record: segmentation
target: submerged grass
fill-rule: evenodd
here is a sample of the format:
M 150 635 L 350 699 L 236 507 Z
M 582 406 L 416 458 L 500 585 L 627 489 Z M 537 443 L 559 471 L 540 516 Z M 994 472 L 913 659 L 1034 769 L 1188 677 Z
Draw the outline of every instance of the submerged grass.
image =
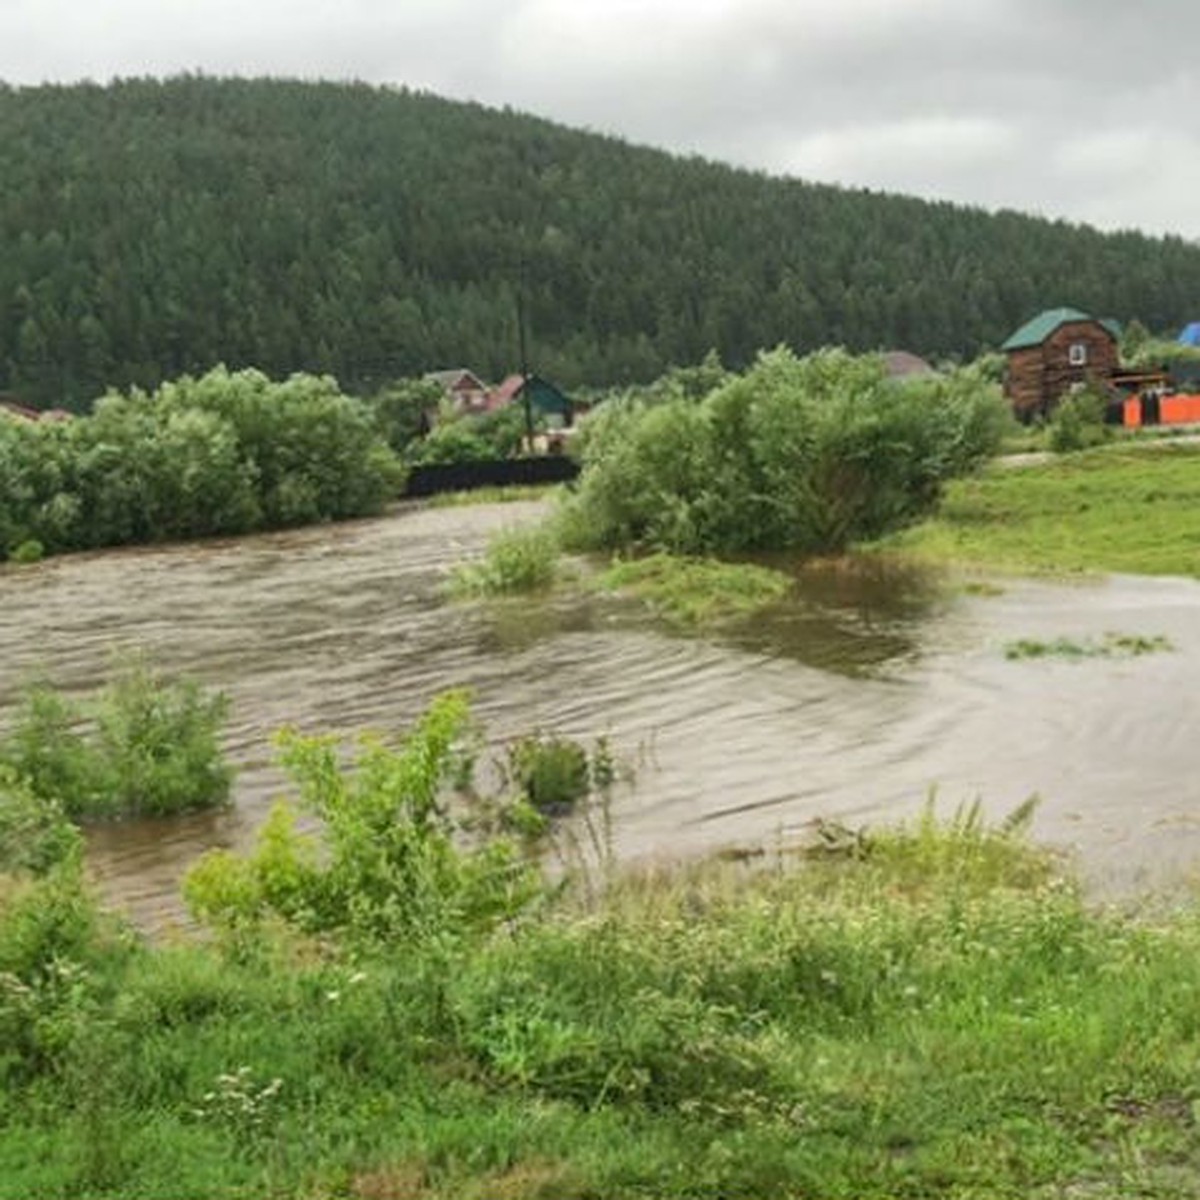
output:
M 1200 577 L 1200 447 L 1191 444 L 1125 445 L 1071 455 L 1019 469 L 995 469 L 978 477 L 951 483 L 935 518 L 881 543 L 927 559 L 996 567 L 1009 570 L 1059 573 L 1099 571 Z
M 504 530 L 490 539 L 484 556 L 478 561 L 461 565 L 455 569 L 450 582 L 450 593 L 461 598 L 505 596 L 547 591 L 553 587 L 559 574 L 559 549 L 556 537 L 550 530 L 540 526 L 532 528 L 515 528 Z
M 1167 1196 L 1193 1195 L 1200 1152 L 1200 914 L 1193 907 L 1152 922 L 1089 907 L 1054 859 L 1022 839 L 1032 804 L 992 827 L 974 805 L 941 822 L 931 807 L 909 826 L 834 838 L 807 859 L 767 858 L 759 869 L 716 862 L 622 876 L 601 894 L 569 886 L 469 950 L 438 939 L 355 948 L 270 926 L 215 944 L 145 948 L 92 930 L 61 893 L 41 911 L 24 883 L 19 903 L 0 892 L 0 1196 L 164 1195 L 397 1198 L 617 1198 Z
M 780 571 L 748 563 L 733 563 L 704 558 L 684 557 L 660 553 L 642 558 L 616 561 L 597 578 L 596 585 L 607 590 L 624 592 L 642 599 L 658 614 L 674 624 L 689 627 L 709 626 L 725 621 L 746 618 L 782 600 L 792 587 L 791 577 Z
M 1076 660 L 1089 658 L 1136 657 L 1173 650 L 1171 642 L 1163 635 L 1148 636 L 1113 633 L 1109 632 L 1100 639 L 1077 640 L 1061 637 L 1047 641 L 1027 638 L 1008 643 L 1004 648 L 1005 658 L 1019 660 L 1052 657 Z

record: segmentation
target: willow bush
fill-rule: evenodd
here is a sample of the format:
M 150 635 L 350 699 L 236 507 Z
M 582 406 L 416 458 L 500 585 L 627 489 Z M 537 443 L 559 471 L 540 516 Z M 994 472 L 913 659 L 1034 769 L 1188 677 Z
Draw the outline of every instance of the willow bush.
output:
M 584 473 L 562 517 L 565 543 L 577 549 L 644 549 L 686 554 L 733 554 L 767 550 L 836 551 L 856 540 L 875 537 L 919 518 L 934 506 L 946 481 L 969 470 L 997 449 L 1007 418 L 998 390 L 968 372 L 901 382 L 888 379 L 881 358 L 828 349 L 802 358 L 782 348 L 762 355 L 750 370 L 716 388 L 699 402 L 681 397 L 651 407 L 634 400 L 606 406 L 594 418 L 584 446 Z
M 230 372 L 221 366 L 199 378 L 183 377 L 152 392 L 112 393 L 98 401 L 92 415 L 65 422 L 0 422 L 0 561 L 35 540 L 48 552 L 245 532 L 374 513 L 398 490 L 402 471 L 380 433 L 375 415 L 362 402 L 342 394 L 333 378 L 298 374 L 277 383 L 255 369 Z

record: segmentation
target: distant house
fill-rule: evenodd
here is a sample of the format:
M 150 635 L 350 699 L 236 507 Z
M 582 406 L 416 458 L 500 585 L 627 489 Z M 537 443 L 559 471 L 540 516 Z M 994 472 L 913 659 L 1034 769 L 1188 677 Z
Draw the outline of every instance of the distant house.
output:
M 0 395 L 0 416 L 27 422 L 51 422 L 72 420 L 73 414 L 60 408 L 41 410 L 25 405 L 8 395 Z
M 894 350 L 882 353 L 886 375 L 892 379 L 908 379 L 937 375 L 934 367 L 918 355 L 904 350 Z
M 1047 414 L 1065 393 L 1075 386 L 1091 382 L 1105 386 L 1118 368 L 1118 327 L 1115 322 L 1097 319 L 1074 308 L 1057 308 L 1043 312 L 1019 328 L 1001 347 L 1008 359 L 1005 392 L 1017 416 L 1024 419 Z
M 485 411 L 487 407 L 488 387 L 476 374 L 465 367 L 428 372 L 422 379 L 436 384 L 442 389 L 457 413 L 476 413 Z
M 573 423 L 574 407 L 571 400 L 554 384 L 535 374 L 528 375 L 512 374 L 488 394 L 487 409 L 494 410 L 516 403 L 524 404 L 527 397 L 534 416 L 545 418 L 549 424 L 567 427 Z
M 13 419 L 32 422 L 37 422 L 42 418 L 39 410 L 30 408 L 14 400 L 6 398 L 0 398 L 0 416 L 5 416 Z

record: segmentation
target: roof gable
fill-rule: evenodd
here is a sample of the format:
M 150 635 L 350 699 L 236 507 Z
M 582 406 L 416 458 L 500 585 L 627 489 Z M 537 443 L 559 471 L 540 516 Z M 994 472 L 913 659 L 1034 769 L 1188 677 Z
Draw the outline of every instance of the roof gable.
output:
M 486 389 L 486 385 L 468 368 L 461 367 L 450 369 L 427 372 L 423 377 L 424 381 L 434 382 L 446 390 L 473 390 L 482 391 Z
M 1100 325 L 1108 333 L 1115 338 L 1119 330 L 1113 328 L 1115 322 L 1099 321 L 1088 314 L 1074 308 L 1062 307 L 1045 311 L 1023 325 L 1002 344 L 1001 349 L 1005 351 L 1036 347 L 1042 344 L 1063 324 L 1079 322 L 1090 322 Z

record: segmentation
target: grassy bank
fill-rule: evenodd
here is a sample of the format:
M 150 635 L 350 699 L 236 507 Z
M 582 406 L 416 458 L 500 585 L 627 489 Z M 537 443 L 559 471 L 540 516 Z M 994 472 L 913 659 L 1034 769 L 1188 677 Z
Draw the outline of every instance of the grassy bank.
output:
M 881 543 L 930 560 L 972 564 L 1019 571 L 1058 572 L 1098 571 L 1200 576 L 1200 447 L 1188 444 L 1130 445 L 1082 453 L 1018 469 L 993 468 L 982 476 L 951 482 L 935 517 Z
M 971 813 L 946 827 L 931 822 L 875 836 L 825 829 L 810 856 L 757 869 L 713 864 L 618 879 L 598 903 L 577 887 L 550 894 L 481 940 L 421 933 L 374 944 L 269 921 L 239 925 L 215 943 L 146 948 L 98 918 L 70 871 L 7 883 L 0 897 L 0 1196 L 355 1196 L 370 1200 L 614 1198 L 1170 1196 L 1194 1194 L 1200 1067 L 1200 913 L 1151 922 L 1088 909 L 1049 859 L 1006 829 L 986 830 Z

